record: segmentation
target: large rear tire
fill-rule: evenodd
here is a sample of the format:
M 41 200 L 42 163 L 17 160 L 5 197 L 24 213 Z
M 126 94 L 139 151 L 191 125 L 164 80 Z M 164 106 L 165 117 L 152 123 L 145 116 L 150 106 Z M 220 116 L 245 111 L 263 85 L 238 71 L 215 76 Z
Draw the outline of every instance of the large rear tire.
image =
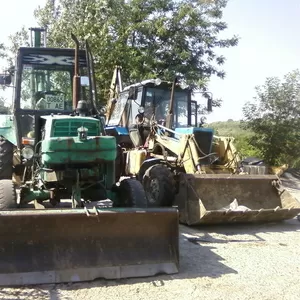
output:
M 0 137 L 0 180 L 5 179 L 12 179 L 13 169 L 13 145 L 7 140 L 2 137 Z
M 118 194 L 121 204 L 121 206 L 126 207 L 146 208 L 147 206 L 147 200 L 145 192 L 141 183 L 138 181 L 134 179 L 125 179 L 120 182 L 118 193 Z
M 148 207 L 159 207 L 172 206 L 173 202 L 174 202 L 176 190 L 174 176 L 172 172 L 165 165 L 157 164 L 147 169 L 143 177 L 142 183 L 145 191 L 148 203 Z
M 10 209 L 13 208 L 17 208 L 17 199 L 16 190 L 14 184 L 12 180 L 0 180 L 0 210 Z

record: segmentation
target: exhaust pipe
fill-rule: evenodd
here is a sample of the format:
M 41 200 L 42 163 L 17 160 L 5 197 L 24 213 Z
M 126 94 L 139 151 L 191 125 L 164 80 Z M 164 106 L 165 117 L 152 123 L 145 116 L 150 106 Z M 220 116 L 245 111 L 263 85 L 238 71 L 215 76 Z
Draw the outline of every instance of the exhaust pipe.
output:
M 79 42 L 76 36 L 72 33 L 71 32 L 71 36 L 73 40 L 75 43 L 75 64 L 74 68 L 73 85 L 73 103 L 72 101 L 73 106 L 73 110 L 76 110 L 79 100 L 80 92 L 80 84 L 79 65 Z

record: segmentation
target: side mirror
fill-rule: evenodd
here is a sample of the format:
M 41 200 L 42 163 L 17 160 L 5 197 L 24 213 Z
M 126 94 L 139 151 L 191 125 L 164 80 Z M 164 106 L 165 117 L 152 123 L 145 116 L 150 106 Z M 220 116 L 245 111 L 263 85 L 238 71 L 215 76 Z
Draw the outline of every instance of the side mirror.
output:
M 131 100 L 136 100 L 137 98 L 137 88 L 135 87 L 130 87 L 129 90 L 128 99 Z
M 212 112 L 212 98 L 209 97 L 207 101 L 207 110 L 208 112 Z
M 0 75 L 0 85 L 10 85 L 12 81 L 12 79 L 11 75 L 1 74 Z
M 89 77 L 87 76 L 81 76 L 80 78 L 80 82 L 81 86 L 89 86 Z

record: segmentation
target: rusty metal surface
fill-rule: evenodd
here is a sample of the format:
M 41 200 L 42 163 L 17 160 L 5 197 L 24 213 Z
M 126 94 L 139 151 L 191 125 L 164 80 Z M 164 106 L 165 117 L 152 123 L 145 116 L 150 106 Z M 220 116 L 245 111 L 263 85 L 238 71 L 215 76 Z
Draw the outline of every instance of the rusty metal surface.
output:
M 141 209 L 104 209 L 90 210 L 87 215 L 84 209 L 49 209 L 45 210 L 26 210 L 4 211 L 0 212 L 0 234 L 1 244 L 0 251 L 1 255 L 0 266 L 0 286 L 51 283 L 84 281 L 99 278 L 113 279 L 118 278 L 152 276 L 159 273 L 173 274 L 178 272 L 179 262 L 178 229 L 178 213 L 176 209 L 150 209 L 146 211 Z
M 300 203 L 286 190 L 279 191 L 274 185 L 278 177 L 274 175 L 239 175 L 217 174 L 201 175 L 181 174 L 179 192 L 176 199 L 180 214 L 180 222 L 190 225 L 207 224 L 262 222 L 280 221 L 293 218 L 300 213 Z

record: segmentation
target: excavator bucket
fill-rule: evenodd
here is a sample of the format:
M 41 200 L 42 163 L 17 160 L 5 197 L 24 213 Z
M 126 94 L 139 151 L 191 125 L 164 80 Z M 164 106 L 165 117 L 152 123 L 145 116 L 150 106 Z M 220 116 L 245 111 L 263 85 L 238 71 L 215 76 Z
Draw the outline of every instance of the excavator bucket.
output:
M 0 238 L 1 242 L 0 281 L 0 286 L 86 281 L 98 278 L 112 279 L 151 276 L 161 273 L 171 274 L 178 272 L 179 261 L 178 228 L 178 210 L 173 208 L 159 209 L 95 209 L 90 210 L 84 209 L 59 209 L 0 211 Z
M 179 191 L 175 201 L 178 206 L 180 215 L 180 222 L 188 225 L 209 224 L 234 223 L 263 222 L 279 221 L 293 218 L 300 213 L 300 203 L 287 191 L 283 189 L 277 176 L 273 175 L 242 175 L 220 174 L 194 174 L 180 174 Z

